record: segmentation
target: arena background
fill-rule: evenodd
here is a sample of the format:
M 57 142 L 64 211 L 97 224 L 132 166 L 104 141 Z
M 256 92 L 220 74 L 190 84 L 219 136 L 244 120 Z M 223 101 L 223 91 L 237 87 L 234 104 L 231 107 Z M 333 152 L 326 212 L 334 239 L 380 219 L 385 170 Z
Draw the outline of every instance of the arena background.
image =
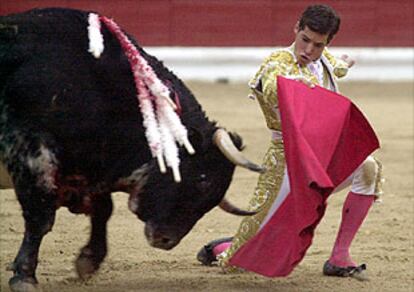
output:
M 77 280 L 73 262 L 81 246 L 86 242 L 89 229 L 89 220 L 84 216 L 76 216 L 63 209 L 59 210 L 53 231 L 46 236 L 42 245 L 38 270 L 38 277 L 44 291 L 292 291 L 414 291 L 414 184 L 413 180 L 414 166 L 414 101 L 414 38 L 413 1 L 371 0 L 330 1 L 318 1 L 333 6 L 342 17 L 341 31 L 332 44 L 332 52 L 339 55 L 345 52 L 357 59 L 357 63 L 345 80 L 341 81 L 341 91 L 360 107 L 371 122 L 381 141 L 381 149 L 374 154 L 382 160 L 387 181 L 382 204 L 375 204 L 351 248 L 357 262 L 367 262 L 369 281 L 361 282 L 354 279 L 340 279 L 323 277 L 321 271 L 323 262 L 328 258 L 338 227 L 345 192 L 336 194 L 329 199 L 327 213 L 316 231 L 315 239 L 305 258 L 290 276 L 284 278 L 270 279 L 251 274 L 224 275 L 217 267 L 203 267 L 194 259 L 198 249 L 209 240 L 234 234 L 240 220 L 215 208 L 201 220 L 179 246 L 168 252 L 148 247 L 143 234 L 143 226 L 127 208 L 127 195 L 120 193 L 114 194 L 115 207 L 114 214 L 109 223 L 109 253 L 98 274 L 86 283 Z M 2 0 L 0 4 L 0 15 L 18 12 L 37 7 L 66 7 L 92 10 L 112 18 L 136 38 L 145 49 L 156 56 L 185 81 L 197 97 L 210 118 L 243 136 L 246 144 L 246 156 L 256 161 L 261 161 L 269 139 L 262 116 L 256 103 L 248 100 L 246 83 L 264 57 L 276 48 L 289 45 L 292 41 L 294 24 L 304 7 L 317 1 L 226 0 L 182 0 L 66 1 Z M 7 282 L 12 273 L 5 269 L 15 256 L 24 231 L 21 211 L 12 190 L 0 190 L 0 291 L 9 291 Z M 238 169 L 228 193 L 229 198 L 238 205 L 246 205 L 255 185 L 258 175 Z
M 291 41 L 291 33 L 298 16 L 306 5 L 317 2 L 313 1 L 241 0 L 152 0 L 124 1 L 108 0 L 104 1 L 94 0 L 69 0 L 65 1 L 53 0 L 30 0 L 10 1 L 4 0 L 1 4 L 0 11 L 1 15 L 25 10 L 36 7 L 58 6 L 92 10 L 113 18 L 126 30 L 135 35 L 142 46 L 249 46 L 279 46 L 288 45 Z M 341 32 L 335 40 L 335 46 L 360 47 L 414 47 L 413 25 L 413 2 L 408 0 L 358 0 L 338 1 L 332 0 L 322 2 L 330 5 L 340 12 L 343 24 Z
M 23 0 L 18 1 L 2 1 L 0 5 L 0 15 L 14 13 L 37 7 L 51 7 L 55 6 L 94 10 L 101 14 L 111 17 L 126 30 L 134 35 L 142 46 L 162 60 L 182 78 L 186 80 L 215 81 L 222 80 L 245 82 L 255 71 L 258 65 L 276 47 L 288 46 L 292 40 L 292 29 L 303 7 L 316 1 L 232 0 L 209 0 L 205 1 L 177 0 L 100 1 L 70 0 Z M 359 0 L 338 1 L 322 1 L 338 10 L 342 18 L 341 32 L 332 43 L 332 52 L 337 55 L 345 53 L 352 55 L 359 64 L 347 80 L 400 81 L 414 80 L 412 65 L 414 61 L 413 2 L 408 0 Z

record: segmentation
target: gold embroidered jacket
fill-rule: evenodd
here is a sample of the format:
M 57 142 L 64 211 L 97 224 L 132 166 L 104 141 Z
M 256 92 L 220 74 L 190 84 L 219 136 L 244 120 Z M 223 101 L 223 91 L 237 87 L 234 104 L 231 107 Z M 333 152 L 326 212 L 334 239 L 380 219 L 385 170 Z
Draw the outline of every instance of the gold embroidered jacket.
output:
M 321 61 L 324 67 L 324 84 L 319 84 L 316 76 L 306 67 L 299 66 L 294 55 L 294 44 L 287 48 L 276 51 L 266 58 L 253 78 L 249 82 L 253 97 L 257 99 L 260 105 L 267 123 L 267 127 L 272 130 L 281 130 L 277 93 L 276 76 L 280 75 L 289 78 L 303 77 L 315 84 L 327 87 L 330 79 L 334 91 L 338 91 L 336 81 L 336 79 L 346 75 L 348 68 L 347 64 L 343 61 L 332 56 L 326 48 L 321 57 Z

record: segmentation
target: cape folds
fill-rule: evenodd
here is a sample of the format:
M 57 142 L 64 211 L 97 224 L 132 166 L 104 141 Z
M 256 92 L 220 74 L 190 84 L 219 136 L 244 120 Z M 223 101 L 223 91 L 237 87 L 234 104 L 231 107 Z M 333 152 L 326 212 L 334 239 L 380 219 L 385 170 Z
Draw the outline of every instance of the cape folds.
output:
M 230 264 L 270 277 L 287 276 L 303 258 L 312 241 L 314 231 L 324 214 L 326 206 L 326 200 L 336 186 L 350 175 L 366 158 L 372 152 L 379 147 L 379 142 L 371 126 L 357 107 L 347 98 L 318 86 L 312 89 L 301 83 L 281 77 L 277 77 L 277 84 L 287 167 L 290 184 L 290 192 L 279 208 L 268 222 L 257 234 L 238 250 L 230 260 Z

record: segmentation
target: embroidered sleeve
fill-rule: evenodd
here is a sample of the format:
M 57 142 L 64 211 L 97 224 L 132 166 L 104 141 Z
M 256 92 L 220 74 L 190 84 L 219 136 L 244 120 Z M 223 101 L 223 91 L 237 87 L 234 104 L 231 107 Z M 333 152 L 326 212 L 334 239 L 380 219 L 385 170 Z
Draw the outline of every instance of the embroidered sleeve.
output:
M 331 65 L 333 69 L 333 72 L 337 78 L 341 78 L 345 76 L 348 72 L 349 67 L 348 66 L 346 62 L 334 56 L 326 49 L 325 49 L 323 53 L 323 54 Z

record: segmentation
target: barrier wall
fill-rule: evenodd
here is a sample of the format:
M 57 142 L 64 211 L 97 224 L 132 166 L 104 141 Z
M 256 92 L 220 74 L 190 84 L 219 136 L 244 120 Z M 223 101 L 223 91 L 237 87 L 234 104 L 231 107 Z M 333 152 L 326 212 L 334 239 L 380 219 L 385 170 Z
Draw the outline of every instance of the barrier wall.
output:
M 161 60 L 181 78 L 185 80 L 246 82 L 255 74 L 264 58 L 277 48 L 273 47 L 216 47 L 212 48 L 200 47 L 147 47 L 146 50 Z M 399 81 L 414 82 L 414 48 L 366 48 L 334 47 L 329 50 L 335 55 L 340 56 L 345 53 L 353 57 L 356 61 L 356 65 L 350 69 L 348 74 L 344 81 L 361 81 L 394 82 Z
M 248 46 L 286 46 L 292 41 L 292 29 L 304 7 L 315 2 L 307 0 L 282 1 L 274 0 L 124 0 L 120 1 L 114 0 L 2 0 L 0 4 L 0 15 L 22 11 L 36 7 L 58 6 L 92 10 L 113 18 L 126 30 L 134 34 L 142 46 Z M 407 0 L 349 0 L 345 1 L 327 0 L 322 2 L 330 5 L 336 9 L 342 18 L 342 25 L 341 32 L 334 41 L 334 46 L 369 47 L 414 47 L 414 38 L 413 1 Z
M 186 79 L 209 81 L 221 80 L 240 81 L 247 81 L 257 69 L 263 58 L 276 48 L 290 45 L 293 39 L 293 27 L 305 6 L 316 2 L 301 0 L 286 1 L 270 0 L 107 0 L 31 0 L 17 1 L 3 0 L 0 4 L 0 15 L 18 12 L 37 7 L 66 7 L 97 11 L 112 18 L 127 31 L 136 37 L 140 44 L 161 60 L 181 78 Z M 414 81 L 414 20 L 413 1 L 405 0 L 349 0 L 345 1 L 331 0 L 322 2 L 334 7 L 342 17 L 341 31 L 332 43 L 334 54 L 348 53 L 358 61 L 347 80 L 394 81 Z

